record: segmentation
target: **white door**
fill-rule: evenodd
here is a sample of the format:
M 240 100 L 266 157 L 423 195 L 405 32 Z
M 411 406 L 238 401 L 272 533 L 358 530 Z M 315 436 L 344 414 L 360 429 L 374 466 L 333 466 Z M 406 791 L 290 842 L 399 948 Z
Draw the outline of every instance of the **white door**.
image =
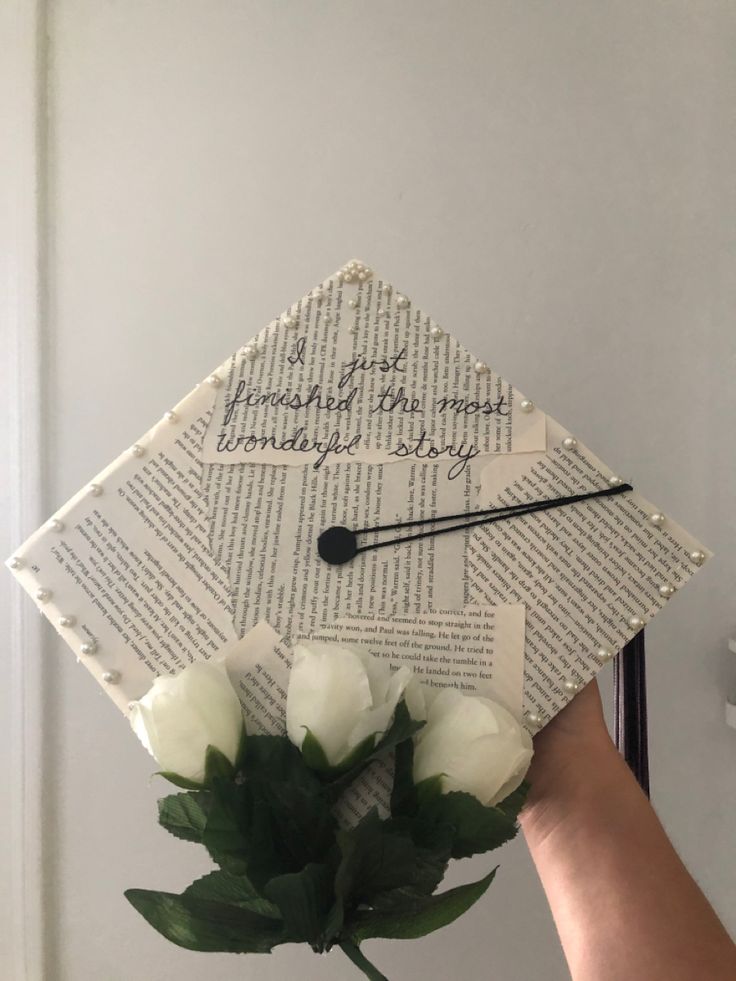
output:
M 734 8 L 726 0 L 596 3 L 287 0 L 6 0 L 2 6 L 4 139 L 3 242 L 7 272 L 4 397 L 9 528 L 4 555 L 206 373 L 305 289 L 357 255 L 408 290 L 459 338 L 581 436 L 716 550 L 718 558 L 648 631 L 654 801 L 682 855 L 731 929 L 736 928 L 736 884 L 731 864 L 736 806 L 735 733 L 723 725 L 728 630 L 733 630 L 734 532 L 733 192 Z M 14 810 L 0 814 L 12 885 L 0 895 L 7 977 L 16 981 L 131 981 L 348 979 L 357 975 L 339 952 L 322 958 L 292 947 L 261 957 L 196 955 L 167 944 L 127 905 L 122 890 L 132 886 L 181 889 L 208 866 L 204 856 L 158 829 L 150 761 L 107 699 L 6 576 L 1 587 L 11 633 L 3 698 L 9 733 L 1 755 Z M 373 942 L 367 950 L 391 979 L 564 979 L 567 975 L 552 920 L 521 839 L 500 854 L 501 872 L 484 902 L 456 924 L 419 943 Z M 488 859 L 454 871 L 453 883 L 485 871 Z

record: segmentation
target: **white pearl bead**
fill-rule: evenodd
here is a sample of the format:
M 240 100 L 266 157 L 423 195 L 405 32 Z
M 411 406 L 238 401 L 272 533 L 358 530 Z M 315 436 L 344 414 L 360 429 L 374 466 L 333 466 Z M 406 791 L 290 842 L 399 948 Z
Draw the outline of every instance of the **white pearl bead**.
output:
M 322 286 L 316 286 L 312 291 L 312 296 L 316 299 L 321 298 L 323 294 L 323 290 Z
M 474 369 L 477 374 L 484 374 L 488 372 L 488 366 L 485 362 L 481 361 L 476 361 L 474 365 Z
M 562 445 L 566 450 L 575 450 L 578 445 L 577 439 L 571 436 L 563 438 Z
M 660 513 L 654 513 L 648 518 L 651 524 L 656 527 L 660 527 L 665 524 L 666 519 L 664 515 Z
M 397 297 L 396 302 L 397 307 L 403 309 L 409 307 L 409 301 L 407 297 L 399 294 Z
M 61 520 L 57 519 L 52 519 L 49 523 L 49 529 L 56 532 L 60 532 L 64 530 L 65 526 Z
M 377 312 L 377 316 L 379 317 L 383 317 L 384 316 L 386 312 L 384 308 L 378 308 Z
M 114 685 L 119 683 L 121 679 L 121 673 L 115 669 L 104 672 L 103 676 L 103 680 L 108 684 Z
M 41 587 L 36 592 L 36 598 L 39 602 L 44 603 L 48 601 L 53 595 L 51 590 Z
M 76 623 L 76 618 L 73 616 L 63 616 L 59 619 L 58 623 L 60 627 L 65 628 L 73 627 Z
M 564 679 L 563 684 L 564 689 L 569 692 L 574 692 L 578 690 L 577 684 L 573 681 L 568 679 Z
M 221 384 L 221 380 L 218 375 L 212 374 L 207 380 L 209 384 L 213 387 L 218 388 Z
M 610 660 L 614 657 L 614 653 L 608 649 L 604 647 L 600 647 L 597 652 L 597 656 L 601 661 L 606 662 Z
M 172 424 L 178 421 L 178 417 L 176 413 L 172 410 L 166 412 L 164 416 L 164 420 Z
M 442 328 L 436 325 L 435 325 L 430 328 L 430 336 L 436 340 L 442 337 L 444 332 Z
M 81 644 L 80 649 L 81 653 L 86 656 L 90 656 L 96 653 L 97 649 L 97 643 L 94 641 L 88 641 Z
M 637 630 L 641 629 L 645 624 L 644 620 L 638 616 L 631 616 L 628 620 L 628 624 L 631 629 Z
M 17 556 L 10 559 L 9 563 L 9 567 L 13 570 L 17 570 L 23 567 L 23 561 Z
M 140 458 L 145 454 L 145 450 L 143 446 L 139 444 L 135 444 L 131 449 L 133 456 Z
M 384 294 L 389 295 L 392 293 L 392 288 L 390 284 L 385 284 L 382 286 L 382 290 Z
M 675 588 L 670 585 L 664 584 L 659 587 L 659 595 L 665 598 L 670 598 L 675 592 Z
M 348 331 L 349 333 L 353 334 L 357 334 L 358 332 L 358 328 L 357 326 L 353 324 L 353 325 L 349 326 Z
M 357 309 L 359 306 L 359 300 L 356 296 L 356 298 L 351 298 L 348 302 L 348 306 L 353 309 Z
M 532 724 L 537 724 L 539 721 L 539 717 L 537 713 L 531 712 L 527 712 L 527 718 L 528 722 Z
M 250 345 L 246 345 L 243 349 L 243 353 L 246 359 L 252 361 L 256 359 L 259 354 L 257 347 Z
M 103 491 L 103 487 L 99 484 L 94 483 L 89 486 L 90 494 L 94 497 L 98 497 L 102 495 Z
M 706 559 L 705 553 L 699 550 L 695 550 L 690 553 L 689 556 L 691 562 L 696 565 L 702 565 Z
M 528 399 L 523 399 L 520 403 L 520 407 L 521 411 L 525 413 L 529 413 L 533 411 L 535 407 L 534 402 Z
M 344 277 L 344 281 L 349 283 L 353 281 L 354 280 L 354 276 L 352 272 L 353 271 L 349 271 L 345 273 Z
M 623 479 L 617 476 L 612 476 L 608 478 L 608 484 L 612 487 L 616 487 L 620 486 L 624 483 Z
M 361 271 L 358 275 L 358 280 L 362 282 L 364 282 L 365 281 L 367 277 L 365 272 Z
M 332 318 L 331 314 L 327 313 L 326 312 L 323 318 L 324 323 L 329 326 L 332 322 Z

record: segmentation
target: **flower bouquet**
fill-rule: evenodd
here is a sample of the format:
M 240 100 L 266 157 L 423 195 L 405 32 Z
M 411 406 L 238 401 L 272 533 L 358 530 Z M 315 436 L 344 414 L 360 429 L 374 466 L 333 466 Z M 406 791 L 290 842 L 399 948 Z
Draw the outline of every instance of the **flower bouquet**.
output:
M 217 868 L 178 894 L 131 888 L 125 896 L 155 929 L 174 943 L 191 950 L 265 954 L 281 943 L 307 943 L 318 954 L 338 947 L 367 978 L 384 979 L 359 948 L 369 938 L 417 939 L 452 922 L 484 895 L 497 870 L 476 881 L 438 893 L 450 860 L 488 852 L 514 837 L 527 786 L 523 780 L 532 756 L 531 736 L 503 706 L 489 699 L 465 695 L 452 688 L 433 690 L 420 684 L 407 667 L 396 671 L 358 647 L 311 642 L 295 646 L 288 691 L 285 736 L 247 734 L 241 706 L 223 663 L 196 662 L 174 677 L 162 678 L 132 707 L 131 725 L 162 768 L 161 774 L 181 790 L 159 800 L 159 823 L 175 837 L 204 845 Z M 393 760 L 390 799 L 369 809 L 357 822 L 347 823 L 340 803 L 379 758 Z

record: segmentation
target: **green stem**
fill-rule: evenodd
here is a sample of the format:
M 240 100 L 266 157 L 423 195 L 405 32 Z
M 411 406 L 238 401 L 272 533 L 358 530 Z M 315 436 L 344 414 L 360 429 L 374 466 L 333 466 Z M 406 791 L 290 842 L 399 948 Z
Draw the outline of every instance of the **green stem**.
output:
M 339 945 L 348 958 L 357 966 L 370 981 L 388 981 L 388 978 L 372 965 L 361 951 L 358 946 L 348 941 L 342 941 Z

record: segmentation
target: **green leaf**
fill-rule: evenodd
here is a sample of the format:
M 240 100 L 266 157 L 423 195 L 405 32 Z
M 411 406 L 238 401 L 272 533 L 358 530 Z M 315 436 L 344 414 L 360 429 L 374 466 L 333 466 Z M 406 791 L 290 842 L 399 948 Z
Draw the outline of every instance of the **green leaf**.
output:
M 340 831 L 336 835 L 342 858 L 335 876 L 335 896 L 345 904 L 349 901 L 370 903 L 373 896 L 412 882 L 416 861 L 416 848 L 408 834 L 392 832 L 388 823 L 380 819 L 376 809 L 372 809 L 353 829 Z
M 410 878 L 405 884 L 382 893 L 374 895 L 371 900 L 371 906 L 377 909 L 389 910 L 404 906 L 407 902 L 417 897 L 431 895 L 443 879 L 448 866 L 450 855 L 450 841 L 440 850 L 434 850 L 415 848 L 414 863 Z
M 207 796 L 204 792 L 170 795 L 158 801 L 159 817 L 159 823 L 175 837 L 185 840 L 201 843 L 207 819 L 205 808 Z
M 411 737 L 425 726 L 425 721 L 413 720 L 403 698 L 397 706 L 392 724 L 378 743 L 373 756 L 391 749 Z
M 415 836 L 422 844 L 430 846 L 447 840 L 447 834 L 451 832 L 452 848 L 451 854 L 453 858 L 465 858 L 497 848 L 514 837 L 518 830 L 517 822 L 498 807 L 485 807 L 472 795 L 460 791 L 431 797 L 421 804 L 415 820 Z
M 243 829 L 250 840 L 251 875 L 257 886 L 275 875 L 298 871 L 310 862 L 323 862 L 326 854 L 333 848 L 336 822 L 324 784 L 308 766 L 297 748 L 286 737 L 248 737 L 244 783 L 248 821 Z M 253 863 L 258 866 L 258 872 L 253 871 Z M 274 858 L 279 859 L 279 865 L 274 865 Z
M 203 784 L 191 780 L 180 776 L 172 771 L 158 771 L 155 775 L 161 776 L 168 781 L 181 789 L 188 790 L 203 790 Z
M 329 787 L 333 799 L 337 799 L 347 787 L 351 785 L 372 761 L 385 754 L 410 738 L 426 724 L 422 721 L 416 721 L 412 719 L 404 700 L 397 705 L 392 724 L 372 750 L 355 765 L 349 768 L 330 782 Z
M 222 870 L 216 870 L 196 880 L 184 891 L 183 896 L 223 903 L 239 907 L 269 918 L 281 919 L 281 913 L 276 905 L 260 895 L 246 876 L 236 876 Z
M 367 959 L 358 946 L 348 941 L 340 942 L 340 947 L 346 955 L 363 973 L 371 981 L 388 981 L 388 979 Z
M 325 865 L 309 864 L 298 873 L 291 873 L 273 878 L 265 887 L 266 896 L 279 908 L 284 921 L 286 934 L 290 942 L 308 942 L 321 950 L 325 918 L 333 903 L 332 871 Z
M 246 782 L 252 783 L 257 780 L 261 783 L 279 781 L 292 783 L 308 790 L 316 790 L 321 788 L 321 784 L 316 774 L 308 767 L 299 750 L 286 736 L 249 736 L 246 742 L 245 761 Z
M 214 861 L 222 868 L 235 875 L 247 874 L 256 888 L 261 890 L 272 877 L 299 871 L 311 861 L 320 862 L 334 845 L 335 818 L 321 782 L 305 765 L 297 749 L 284 737 L 249 737 L 246 757 L 245 780 L 241 783 L 216 780 L 212 786 L 208 817 L 202 840 Z
M 236 771 L 240 771 L 244 767 L 246 756 L 246 746 L 247 736 L 245 724 L 243 724 L 242 728 L 234 765 Z
M 270 808 L 276 836 L 285 852 L 289 854 L 296 870 L 313 861 L 321 861 L 334 845 L 337 822 L 332 810 L 330 801 L 321 786 L 307 790 L 295 784 L 280 781 L 267 784 L 264 789 L 264 797 Z
M 235 774 L 235 770 L 233 765 L 226 755 L 213 745 L 208 745 L 205 756 L 205 784 L 209 786 L 215 779 L 232 780 Z
M 495 868 L 489 875 L 478 881 L 454 888 L 437 895 L 426 897 L 417 897 L 402 908 L 389 911 L 356 911 L 345 924 L 345 933 L 353 943 L 358 944 L 369 938 L 410 939 L 419 938 L 448 925 L 468 910 L 487 890 L 495 874 Z
M 355 769 L 364 761 L 369 758 L 376 747 L 376 738 L 375 734 L 370 735 L 363 740 L 345 757 L 337 764 L 331 765 L 317 737 L 307 728 L 301 748 L 302 756 L 309 767 L 327 780 L 334 780 L 346 773 Z
M 307 728 L 301 748 L 301 752 L 305 762 L 312 769 L 320 773 L 329 773 L 332 769 L 327 757 L 319 741 L 314 735 L 309 728 Z
M 404 816 L 413 816 L 416 812 L 418 805 L 418 799 L 413 777 L 413 769 L 414 749 L 413 740 L 409 738 L 399 743 L 395 749 L 394 776 L 391 797 L 391 813 L 393 817 Z
M 248 838 L 246 834 L 247 809 L 246 791 L 243 785 L 218 781 L 213 785 L 206 824 L 202 836 L 202 842 L 215 862 L 224 869 L 236 875 L 246 874 L 248 867 Z
M 431 777 L 425 778 L 416 785 L 417 799 L 420 807 L 428 803 L 435 798 L 439 798 L 442 794 L 442 773 Z
M 283 924 L 236 906 L 185 895 L 179 895 L 151 890 L 131 889 L 125 892 L 125 896 L 134 907 L 156 930 L 173 943 L 191 950 L 211 952 L 256 953 L 270 952 L 275 945 L 284 942 Z

